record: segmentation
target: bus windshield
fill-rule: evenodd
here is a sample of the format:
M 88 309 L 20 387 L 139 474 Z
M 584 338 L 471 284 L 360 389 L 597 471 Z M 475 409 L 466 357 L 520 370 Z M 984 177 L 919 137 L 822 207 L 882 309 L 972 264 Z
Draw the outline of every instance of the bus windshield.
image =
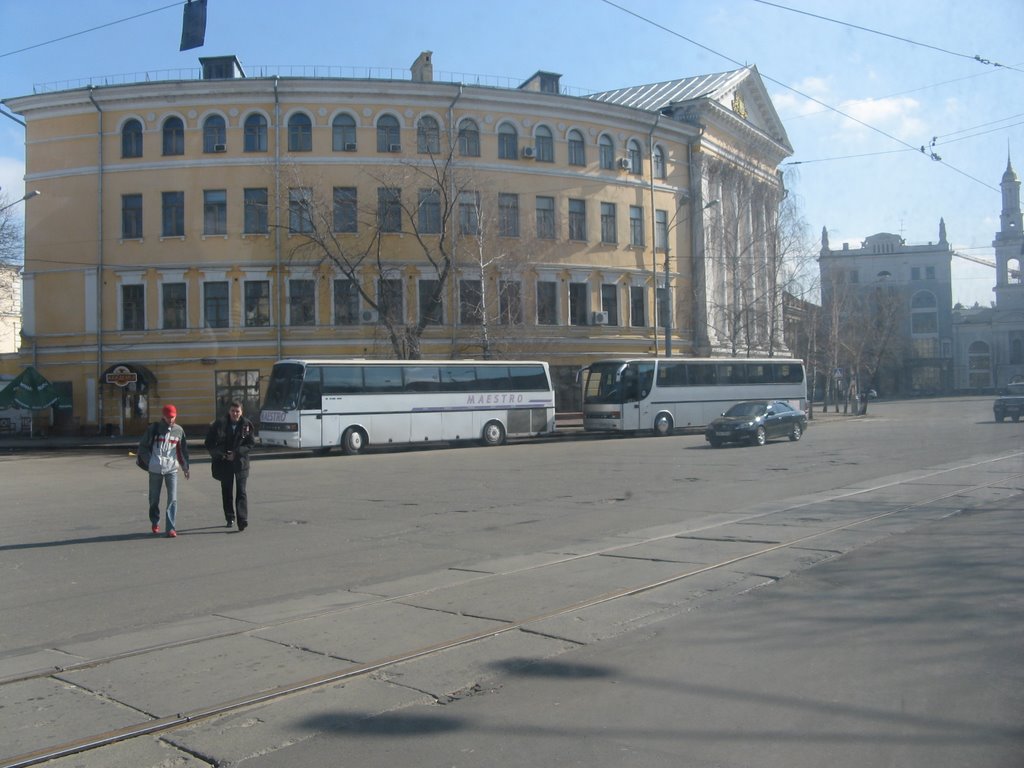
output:
M 268 387 L 263 409 L 281 411 L 294 410 L 297 406 L 304 373 L 304 366 L 296 363 L 281 363 L 273 366 Z
M 605 404 L 618 403 L 622 401 L 622 373 L 626 366 L 625 362 L 604 362 L 591 365 L 586 372 L 586 381 L 583 392 L 584 404 Z

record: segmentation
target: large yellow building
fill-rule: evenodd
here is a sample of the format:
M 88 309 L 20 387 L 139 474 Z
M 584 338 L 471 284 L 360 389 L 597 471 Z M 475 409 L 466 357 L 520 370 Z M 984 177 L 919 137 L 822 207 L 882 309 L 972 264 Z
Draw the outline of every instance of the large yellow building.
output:
M 275 359 L 306 356 L 516 357 L 547 360 L 557 376 L 560 411 L 578 409 L 573 373 L 590 360 L 609 355 L 782 353 L 774 228 L 782 189 L 777 166 L 793 151 L 755 68 L 581 96 L 566 95 L 554 73 L 540 72 L 517 88 L 434 81 L 430 52 L 418 56 L 407 79 L 246 74 L 235 57 L 201 58 L 201 77 L 82 87 L 7 99 L 4 103 L 26 121 L 26 185 L 42 194 L 26 208 L 23 343 L 18 364 L 34 364 L 49 380 L 70 382 L 76 426 L 110 425 L 133 433 L 159 412 L 158 403 L 175 401 L 185 425 L 209 422 L 228 398 L 239 397 L 257 410 L 261 384 Z

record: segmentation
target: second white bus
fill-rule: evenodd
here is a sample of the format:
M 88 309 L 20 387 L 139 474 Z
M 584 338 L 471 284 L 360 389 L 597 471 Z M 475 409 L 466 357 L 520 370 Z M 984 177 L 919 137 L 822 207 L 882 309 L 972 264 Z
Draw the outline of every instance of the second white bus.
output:
M 337 445 L 346 454 L 357 454 L 369 445 L 390 445 L 444 441 L 476 440 L 485 445 L 501 445 L 507 438 L 545 435 L 555 430 L 555 396 L 546 362 L 447 360 L 383 361 L 369 360 L 289 359 L 274 364 L 260 417 L 260 437 L 265 444 L 326 452 Z
M 703 427 L 736 402 L 757 399 L 782 400 L 796 408 L 806 409 L 806 382 L 803 361 L 796 359 L 676 358 L 611 359 L 594 362 L 581 371 L 584 430 L 592 431 L 651 431 L 658 435 L 667 435 L 677 428 Z

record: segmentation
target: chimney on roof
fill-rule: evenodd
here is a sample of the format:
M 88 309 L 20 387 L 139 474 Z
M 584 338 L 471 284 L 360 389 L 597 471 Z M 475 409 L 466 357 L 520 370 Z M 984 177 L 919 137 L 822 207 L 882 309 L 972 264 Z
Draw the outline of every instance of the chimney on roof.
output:
M 431 59 L 432 55 L 432 51 L 425 51 L 420 53 L 416 60 L 412 63 L 411 72 L 413 82 L 433 82 L 433 73 Z

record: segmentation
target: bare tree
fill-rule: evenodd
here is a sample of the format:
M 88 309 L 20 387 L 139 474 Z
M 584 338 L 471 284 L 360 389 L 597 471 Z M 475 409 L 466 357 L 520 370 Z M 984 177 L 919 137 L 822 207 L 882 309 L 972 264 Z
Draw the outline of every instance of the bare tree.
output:
M 13 206 L 7 195 L 0 193 L 0 352 L 13 352 L 18 348 L 20 340 L 21 318 L 21 309 L 20 294 L 23 238 L 21 221 L 14 215 Z

